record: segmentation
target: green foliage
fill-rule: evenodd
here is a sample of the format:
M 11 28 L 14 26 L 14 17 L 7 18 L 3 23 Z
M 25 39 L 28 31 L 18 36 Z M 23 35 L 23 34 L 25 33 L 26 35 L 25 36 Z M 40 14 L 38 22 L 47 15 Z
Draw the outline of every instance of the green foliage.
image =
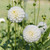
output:
M 49 27 L 44 34 L 42 38 L 42 42 L 45 42 L 43 41 L 47 40 L 47 38 L 50 32 L 50 27 Z
M 50 50 L 50 48 L 48 48 L 45 50 Z
M 50 47 L 50 41 L 49 39 L 46 43 L 45 41 L 44 47 L 47 48 L 49 45 Z
M 7 11 L 8 10 L 11 8 L 11 4 L 10 3 L 7 7 Z
M 15 6 L 17 4 L 16 0 L 15 2 L 14 0 Z
M 35 43 L 33 42 L 33 43 L 27 43 L 27 42 L 25 42 L 25 40 L 23 39 L 23 36 L 21 32 L 20 35 L 18 36 L 18 33 L 16 34 L 17 35 L 17 37 L 16 37 L 16 46 L 14 46 L 14 33 L 15 33 L 14 27 L 13 26 L 11 32 L 10 32 L 10 38 L 5 41 L 5 43 L 3 43 L 3 45 L 2 45 L 2 42 L 4 42 L 4 41 L 1 40 L 4 39 L 5 37 L 7 37 L 7 34 L 8 32 L 6 32 L 6 30 L 3 30 L 1 31 L 2 33 L 3 34 L 2 39 L 0 39 L 1 46 L 3 49 L 10 49 L 10 50 L 14 50 L 14 47 L 16 47 L 16 50 L 21 49 L 22 50 L 23 49 L 24 50 L 25 49 L 25 50 L 29 50 L 31 48 L 31 50 L 46 50 L 46 49 L 49 49 L 48 47 L 50 46 L 50 40 L 47 40 L 47 37 L 48 37 L 50 31 L 49 30 L 50 30 L 50 27 L 47 30 L 43 36 L 42 38 L 42 42 L 39 41 L 38 43 Z M 21 24 L 18 24 L 21 25 L 20 27 L 22 28 L 22 25 Z M 43 45 L 43 42 L 46 41 Z M 17 30 L 16 31 L 17 32 Z M 46 40 L 47 40 L 47 41 Z M 8 46 L 7 45 L 8 45 Z

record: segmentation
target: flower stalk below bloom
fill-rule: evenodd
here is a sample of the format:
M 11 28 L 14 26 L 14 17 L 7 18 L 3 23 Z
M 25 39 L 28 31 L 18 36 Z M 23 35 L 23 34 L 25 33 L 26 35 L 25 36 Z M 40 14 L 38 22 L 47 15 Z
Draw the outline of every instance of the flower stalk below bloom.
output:
M 15 45 L 14 50 L 15 50 L 16 46 L 16 22 L 15 24 Z
M 37 25 L 39 21 L 39 17 L 40 7 L 40 0 L 39 1 L 39 5 L 38 10 L 37 19 L 37 23 L 36 21 Z

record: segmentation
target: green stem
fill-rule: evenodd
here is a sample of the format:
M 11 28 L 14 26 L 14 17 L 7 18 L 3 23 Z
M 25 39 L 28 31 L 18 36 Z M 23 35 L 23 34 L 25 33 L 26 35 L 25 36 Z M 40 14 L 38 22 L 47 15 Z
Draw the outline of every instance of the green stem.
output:
M 14 50 L 16 50 L 16 21 L 15 24 L 15 43 Z M 15 0 L 15 1 L 16 1 L 17 0 Z M 16 7 L 16 4 L 15 5 Z
M 9 41 L 10 37 L 10 21 L 8 19 L 8 31 L 7 38 Z M 8 48 L 8 41 L 7 43 L 7 48 Z M 7 49 L 7 50 L 8 50 L 8 49 Z
M 35 10 L 36 12 L 35 7 L 34 5 L 34 25 L 35 23 L 35 14 L 36 16 L 35 12 L 36 14 Z
M 17 4 L 18 6 L 18 1 Z M 15 5 L 16 7 L 16 2 Z M 15 0 L 15 1 L 16 1 L 17 0 Z
M 24 6 L 24 11 L 26 11 L 26 0 L 24 0 L 24 5 L 23 8 Z M 22 22 L 22 25 L 23 29 L 25 24 L 24 23 L 24 19 Z M 19 5 L 22 6 L 22 4 Z M 23 30 L 22 29 L 22 31 L 23 31 Z
M 17 6 L 18 4 L 18 0 L 17 1 Z
M 26 1 L 27 0 L 24 0 L 24 11 L 26 11 L 26 3 L 27 5 Z
M 45 22 L 44 18 L 43 21 L 44 22 Z M 44 26 L 44 23 L 43 24 Z
M 21 0 L 20 1 L 20 8 L 22 6 L 21 1 Z M 22 21 L 22 26 L 23 28 L 24 24 L 23 22 L 25 21 Z
M 30 50 L 31 50 L 31 46 L 30 45 Z
M 14 50 L 15 50 L 16 46 L 16 22 L 15 24 L 15 45 Z
M 12 1 L 12 8 L 13 6 L 13 0 Z
M 6 50 L 6 49 L 7 48 L 3 49 Z
M 10 36 L 10 21 L 8 19 L 8 29 L 7 40 L 9 40 Z M 6 50 L 9 50 L 7 49 L 8 47 L 8 41 L 7 44 Z M 10 4 L 10 0 L 8 0 L 9 5 Z
M 10 37 L 10 21 L 8 21 L 8 40 Z
M 10 35 L 10 21 L 8 19 L 8 32 L 7 37 L 9 41 Z M 8 41 L 7 43 L 7 47 L 8 47 Z M 10 4 L 10 0 L 9 0 L 9 4 Z M 7 50 L 8 50 L 9 49 L 7 49 Z
M 39 1 L 39 5 L 38 10 L 37 19 L 37 23 L 36 21 L 37 25 L 39 21 L 39 17 L 40 7 L 40 0 Z
M 21 0 L 20 1 L 20 6 L 22 6 L 21 1 Z

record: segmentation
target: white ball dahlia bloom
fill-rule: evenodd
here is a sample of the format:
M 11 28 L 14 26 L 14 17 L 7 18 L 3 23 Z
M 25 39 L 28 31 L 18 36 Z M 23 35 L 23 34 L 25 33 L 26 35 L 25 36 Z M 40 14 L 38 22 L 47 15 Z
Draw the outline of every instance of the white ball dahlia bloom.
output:
M 38 41 L 41 36 L 41 32 L 39 28 L 37 26 L 33 25 L 30 25 L 26 26 L 26 27 L 23 32 L 23 37 L 26 42 L 34 42 Z
M 5 21 L 5 19 L 4 18 L 0 18 L 0 23 L 4 23 Z
M 25 13 L 23 9 L 19 7 L 15 6 L 16 7 L 12 7 L 8 12 L 8 19 L 12 22 L 17 22 L 17 23 L 22 21 L 25 16 Z
M 47 27 L 46 23 L 44 22 L 40 22 L 38 25 L 39 29 L 40 27 L 41 33 L 44 33 L 46 31 Z

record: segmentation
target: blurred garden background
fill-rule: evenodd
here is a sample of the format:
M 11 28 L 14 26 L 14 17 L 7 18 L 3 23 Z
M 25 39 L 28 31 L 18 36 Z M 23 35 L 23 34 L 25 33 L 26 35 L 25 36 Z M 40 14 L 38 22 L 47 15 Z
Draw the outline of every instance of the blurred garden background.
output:
M 7 5 L 9 4 L 8 0 L 0 0 L 0 18 L 4 18 L 6 21 L 5 23 L 0 23 L 0 40 L 3 40 L 2 41 L 2 43 L 0 45 L 3 45 L 5 42 L 7 38 L 8 37 L 2 38 L 4 39 L 1 38 L 2 36 L 1 32 L 2 33 L 1 29 L 2 31 L 2 29 L 5 30 L 6 29 L 7 30 L 7 18 L 8 14 Z M 40 3 L 40 12 L 39 17 L 40 21 L 43 21 L 42 16 L 42 15 L 46 15 L 46 18 L 45 23 L 46 21 L 48 28 L 50 25 L 50 0 L 41 0 Z M 26 4 L 26 8 L 25 12 L 27 13 L 28 17 L 27 23 L 33 23 L 34 12 L 34 8 L 33 5 L 34 1 L 32 0 L 28 0 Z M 35 2 L 37 3 L 36 6 L 36 13 L 38 13 L 38 7 L 39 1 Z M 0 46 L 0 50 L 4 50 L 1 48 Z M 12 26 L 10 27 L 13 27 L 13 23 Z M 36 15 L 37 17 L 37 14 Z M 0 42 L 1 42 L 1 41 L 0 41 Z
M 41 0 L 40 3 L 40 20 L 43 20 L 41 18 L 43 17 L 41 16 L 45 14 L 46 16 L 46 20 L 48 27 L 50 24 L 50 1 L 48 0 Z M 6 7 L 8 4 L 9 3 L 8 0 L 0 0 L 0 19 L 2 17 L 6 19 L 8 12 L 6 9 L 8 8 Z M 34 22 L 32 20 L 33 15 L 34 11 L 33 13 L 34 9 L 33 4 L 34 1 L 32 0 L 28 0 L 26 6 L 26 13 L 28 14 L 29 20 L 30 22 Z M 37 13 L 38 7 L 38 2 L 37 0 L 36 11 Z M 31 13 L 32 13 L 32 14 L 31 15 Z M 4 27 L 5 27 L 5 26 L 4 25 Z

